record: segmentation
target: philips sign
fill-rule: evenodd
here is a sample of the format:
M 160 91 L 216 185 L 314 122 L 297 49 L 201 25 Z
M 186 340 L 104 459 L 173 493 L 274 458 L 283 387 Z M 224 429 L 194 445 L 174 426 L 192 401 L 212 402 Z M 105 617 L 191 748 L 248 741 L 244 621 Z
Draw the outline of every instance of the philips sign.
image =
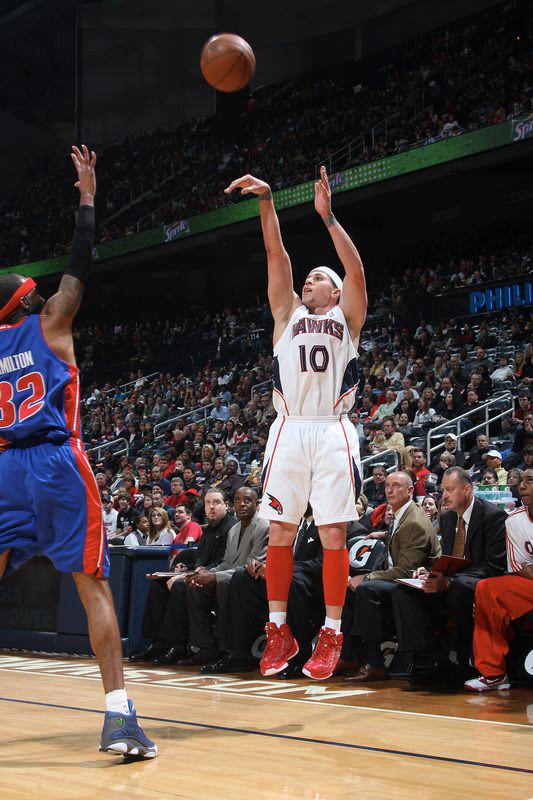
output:
M 487 312 L 509 308 L 532 305 L 533 303 L 533 284 L 527 280 L 526 282 L 519 284 L 506 285 L 487 289 L 483 291 L 472 291 L 469 295 L 469 302 L 470 314 L 475 314 L 481 312 Z

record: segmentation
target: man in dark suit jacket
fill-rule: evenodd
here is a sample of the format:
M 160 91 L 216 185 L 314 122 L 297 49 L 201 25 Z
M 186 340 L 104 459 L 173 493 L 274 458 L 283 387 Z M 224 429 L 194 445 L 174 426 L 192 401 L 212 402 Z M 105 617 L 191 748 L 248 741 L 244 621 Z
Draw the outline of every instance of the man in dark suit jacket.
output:
M 502 574 L 506 568 L 505 522 L 507 514 L 491 503 L 475 498 L 471 478 L 466 471 L 458 467 L 451 467 L 444 474 L 442 485 L 442 506 L 448 510 L 442 515 L 440 527 L 443 554 L 466 558 L 472 561 L 471 565 L 451 578 L 422 569 L 417 572 L 424 582 L 424 591 L 399 586 L 392 599 L 400 650 L 427 654 L 431 657 L 427 669 L 413 677 L 413 684 L 439 683 L 444 680 L 450 687 L 462 686 L 467 675 L 473 634 L 473 607 L 475 587 L 479 580 Z M 447 653 L 439 657 L 438 648 L 442 640 L 435 632 L 444 627 L 448 618 L 454 622 L 454 629 L 451 649 L 457 653 L 457 665 L 453 670 Z
M 199 567 L 212 568 L 221 562 L 225 551 L 228 532 L 236 523 L 235 517 L 229 514 L 224 493 L 218 489 L 210 489 L 205 493 L 204 504 L 208 523 L 196 549 L 189 549 L 178 552 L 174 560 L 171 568 L 176 570 L 176 576 L 166 579 L 151 580 L 143 617 L 142 634 L 152 641 L 146 649 L 130 658 L 133 662 L 152 661 L 157 664 L 174 664 L 179 659 L 185 657 L 189 628 L 186 601 L 186 586 L 183 573 Z
M 255 489 L 244 486 L 236 490 L 234 500 L 235 512 L 239 521 L 228 533 L 226 548 L 223 560 L 210 570 L 201 567 L 186 579 L 187 587 L 186 591 L 187 609 L 190 630 L 189 635 L 189 644 L 198 650 L 188 658 L 178 661 L 179 665 L 197 666 L 212 662 L 218 656 L 218 642 L 217 629 L 225 629 L 225 619 L 228 612 L 228 598 L 231 581 L 237 569 L 254 560 L 260 560 L 265 557 L 268 538 L 268 522 L 257 515 L 258 494 Z M 216 629 L 213 623 L 213 610 L 217 615 Z
M 251 645 L 268 619 L 268 604 L 266 588 L 264 559 L 250 561 L 247 566 L 237 569 L 231 581 L 228 603 L 228 613 L 224 615 L 224 627 L 219 626 L 218 633 L 222 654 L 219 659 L 202 667 L 200 673 L 217 674 L 246 671 L 257 668 L 257 660 L 251 656 Z M 322 548 L 318 531 L 312 516 L 312 511 L 309 507 L 299 526 L 294 545 L 294 569 L 288 601 L 288 622 L 301 650 L 280 677 L 298 677 L 302 675 L 301 668 L 311 654 L 311 642 L 320 626 L 324 613 L 324 605 L 322 585 Z
M 362 663 L 354 675 L 347 677 L 347 681 L 363 682 L 386 679 L 387 675 L 381 650 L 381 643 L 384 637 L 383 618 L 387 612 L 391 615 L 391 597 L 397 586 L 394 579 L 410 577 L 414 570 L 422 566 L 430 569 L 442 551 L 430 520 L 421 508 L 412 500 L 414 489 L 412 480 L 406 472 L 398 471 L 386 476 L 386 496 L 394 515 L 387 544 L 387 552 L 383 569 L 373 571 L 363 576 L 355 576 L 349 579 L 347 601 L 344 606 L 342 626 L 346 644 L 343 650 L 343 660 L 351 661 L 354 653 L 350 651 L 350 635 L 356 638 Z

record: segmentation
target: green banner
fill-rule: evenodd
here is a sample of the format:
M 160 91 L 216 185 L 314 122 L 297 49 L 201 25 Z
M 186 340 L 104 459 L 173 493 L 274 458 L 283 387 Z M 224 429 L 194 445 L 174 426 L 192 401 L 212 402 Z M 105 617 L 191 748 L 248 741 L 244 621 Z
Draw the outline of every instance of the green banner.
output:
M 520 120 L 508 120 L 499 124 L 463 134 L 339 172 L 329 177 L 333 193 L 353 190 L 367 185 L 414 172 L 519 141 L 530 136 L 531 118 L 526 116 Z M 97 246 L 97 260 L 104 260 L 194 235 L 250 219 L 259 215 L 257 199 L 243 201 L 169 225 L 122 238 Z M 275 207 L 280 210 L 313 201 L 315 183 L 311 181 L 274 192 Z M 67 257 L 62 257 L 8 268 L 4 271 L 19 273 L 25 276 L 36 277 L 61 272 Z

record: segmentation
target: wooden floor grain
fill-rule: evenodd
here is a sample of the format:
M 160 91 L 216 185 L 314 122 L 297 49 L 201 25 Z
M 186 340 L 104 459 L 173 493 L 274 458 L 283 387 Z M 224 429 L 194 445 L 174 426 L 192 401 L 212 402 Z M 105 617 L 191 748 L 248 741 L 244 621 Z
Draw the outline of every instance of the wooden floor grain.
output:
M 364 686 L 361 693 L 345 694 L 351 688 L 339 680 L 327 683 L 263 681 L 258 675 L 203 679 L 191 670 L 144 668 L 127 669 L 129 695 L 134 699 L 145 730 L 158 744 L 161 753 L 155 761 L 129 764 L 97 752 L 103 697 L 94 660 L 1 654 L 0 659 L 1 700 L 0 797 L 4 800 L 81 800 L 99 798 L 189 798 L 238 800 L 242 798 L 326 800 L 380 798 L 430 800 L 443 798 L 533 798 L 533 691 L 526 689 L 484 696 L 405 693 L 402 681 Z

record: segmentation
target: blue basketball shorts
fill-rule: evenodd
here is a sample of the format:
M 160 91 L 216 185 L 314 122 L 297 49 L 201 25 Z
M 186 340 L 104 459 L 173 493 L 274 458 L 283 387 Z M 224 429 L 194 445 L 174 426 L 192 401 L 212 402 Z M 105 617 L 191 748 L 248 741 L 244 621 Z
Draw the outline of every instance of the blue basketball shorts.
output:
M 96 483 L 81 441 L 73 438 L 61 444 L 43 443 L 22 449 L 11 448 L 0 454 L 0 553 L 11 550 L 6 575 L 14 571 L 34 555 L 44 555 L 50 558 L 57 570 L 67 572 L 81 572 L 103 578 L 109 576 L 109 558 L 106 538 L 103 526 L 101 501 Z

